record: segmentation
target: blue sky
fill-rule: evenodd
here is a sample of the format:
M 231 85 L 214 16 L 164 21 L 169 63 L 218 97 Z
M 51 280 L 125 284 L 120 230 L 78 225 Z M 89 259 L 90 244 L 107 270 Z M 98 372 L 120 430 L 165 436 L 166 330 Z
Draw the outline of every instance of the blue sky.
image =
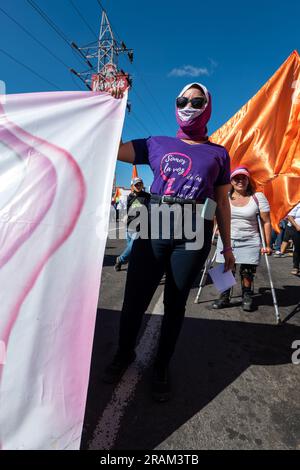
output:
M 129 94 L 133 112 L 126 115 L 123 136 L 124 140 L 155 135 L 174 135 L 177 129 L 174 113 L 174 100 L 181 88 L 190 81 L 199 81 L 205 84 L 212 93 L 213 101 L 213 112 L 208 131 L 213 132 L 235 113 L 266 81 L 294 49 L 300 49 L 299 23 L 300 13 L 300 2 L 287 0 L 283 3 L 260 0 L 254 0 L 248 3 L 237 1 L 184 2 L 177 0 L 154 0 L 150 1 L 126 0 L 102 0 L 102 4 L 106 9 L 114 30 L 127 46 L 133 48 L 135 57 L 133 67 L 126 61 L 121 61 L 121 66 L 133 75 L 133 91 Z M 0 10 L 0 48 L 49 80 L 51 84 L 45 82 L 0 52 L 0 80 L 6 81 L 7 93 L 12 93 L 55 90 L 54 85 L 64 90 L 80 89 L 79 83 L 61 63 L 38 45 Z M 67 38 L 83 45 L 95 40 L 92 31 L 98 34 L 101 12 L 97 0 L 73 0 L 91 28 L 88 28 L 72 6 L 70 0 L 34 0 L 59 27 Z M 26 0 L 1 0 L 0 7 L 27 29 L 52 51 L 64 64 L 82 71 L 82 66 L 72 51 L 67 45 L 32 8 Z M 128 186 L 131 174 L 131 166 L 117 163 L 117 184 Z M 151 182 L 151 171 L 142 165 L 138 170 L 148 187 Z

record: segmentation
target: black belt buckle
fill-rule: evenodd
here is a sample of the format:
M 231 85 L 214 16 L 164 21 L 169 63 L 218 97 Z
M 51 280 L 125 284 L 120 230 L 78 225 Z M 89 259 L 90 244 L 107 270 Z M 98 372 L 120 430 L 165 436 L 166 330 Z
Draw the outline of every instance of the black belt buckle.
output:
M 176 199 L 172 197 L 167 195 L 163 195 L 161 198 L 161 203 L 171 204 L 174 203 L 174 199 Z
M 197 204 L 197 203 L 201 204 L 204 202 L 191 199 L 187 199 L 165 195 L 160 196 L 156 195 L 152 195 L 152 198 L 155 202 L 155 200 L 159 201 L 160 204 L 178 204 L 182 205 L 187 204 L 192 204 L 193 206 Z

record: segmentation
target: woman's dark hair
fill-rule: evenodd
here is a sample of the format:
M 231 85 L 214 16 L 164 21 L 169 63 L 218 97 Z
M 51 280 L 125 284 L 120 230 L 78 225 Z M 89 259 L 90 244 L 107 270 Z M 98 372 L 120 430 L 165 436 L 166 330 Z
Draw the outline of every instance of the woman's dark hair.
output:
M 203 96 L 205 96 L 205 93 L 203 89 L 200 85 L 196 84 L 194 84 L 188 89 L 195 88 L 202 92 Z M 187 89 L 186 91 L 188 91 Z
M 248 184 L 246 191 L 247 196 L 252 196 L 255 192 L 254 188 L 250 181 L 250 178 Z M 231 184 L 231 188 L 229 194 L 231 200 L 232 198 L 232 197 L 234 190 L 233 186 Z

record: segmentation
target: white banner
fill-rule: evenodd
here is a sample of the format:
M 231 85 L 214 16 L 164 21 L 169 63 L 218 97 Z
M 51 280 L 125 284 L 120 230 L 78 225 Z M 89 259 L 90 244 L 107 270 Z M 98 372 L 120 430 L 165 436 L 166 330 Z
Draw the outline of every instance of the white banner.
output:
M 115 100 L 107 94 L 87 92 L 60 92 L 1 96 L 0 107 L 0 371 L 0 445 L 2 449 L 79 449 L 86 401 L 93 337 L 102 264 L 106 239 L 115 164 L 125 112 L 126 100 Z

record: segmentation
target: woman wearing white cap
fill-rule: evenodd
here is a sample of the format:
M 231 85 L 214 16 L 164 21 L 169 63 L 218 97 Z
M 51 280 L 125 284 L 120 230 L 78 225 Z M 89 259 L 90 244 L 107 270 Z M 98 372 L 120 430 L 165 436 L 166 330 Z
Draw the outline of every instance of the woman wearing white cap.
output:
M 253 295 L 252 284 L 256 270 L 256 268 L 260 261 L 260 255 L 265 252 L 271 254 L 272 251 L 270 246 L 271 236 L 270 208 L 268 201 L 262 192 L 255 193 L 251 184 L 249 171 L 244 167 L 239 167 L 232 171 L 230 178 L 232 187 L 229 194 L 229 198 L 231 207 L 231 244 L 235 258 L 236 264 L 240 264 L 240 272 L 242 288 L 242 307 L 244 311 L 251 311 L 253 306 L 252 295 Z M 216 309 L 228 307 L 230 303 L 230 289 L 221 294 L 220 298 L 213 303 L 212 307 Z M 257 211 L 259 210 L 266 242 L 266 250 L 262 248 L 257 218 Z M 223 248 L 222 242 L 219 237 L 217 247 L 217 256 L 216 261 L 223 264 L 224 260 L 223 254 L 227 250 Z
M 119 160 L 133 164 L 148 164 L 153 172 L 154 180 L 151 187 L 150 209 L 151 213 L 151 238 L 146 239 L 138 238 L 134 242 L 129 263 L 124 299 L 121 316 L 118 348 L 113 361 L 106 370 L 104 381 L 110 383 L 117 382 L 131 362 L 135 360 L 135 345 L 144 314 L 164 274 L 166 274 L 164 293 L 164 313 L 154 368 L 152 387 L 152 397 L 158 401 L 166 401 L 170 396 L 170 384 L 168 366 L 172 356 L 182 327 L 188 295 L 195 279 L 210 252 L 215 208 L 221 237 L 226 248 L 225 257 L 225 270 L 233 269 L 234 259 L 230 245 L 230 208 L 227 195 L 230 181 L 230 159 L 225 147 L 211 143 L 208 139 L 206 126 L 211 114 L 211 96 L 206 87 L 199 83 L 193 83 L 186 86 L 177 97 L 175 106 L 176 116 L 179 127 L 176 137 L 161 136 L 135 140 L 120 145 L 118 156 Z M 159 232 L 158 237 L 152 236 L 152 216 L 156 208 L 168 210 L 168 206 L 180 206 L 183 213 L 189 212 L 191 216 L 184 219 L 184 228 L 189 225 L 190 232 L 201 234 L 201 246 L 186 249 L 187 239 L 184 235 L 177 237 L 175 222 L 169 220 L 170 235 L 164 238 L 164 233 Z M 121 97 L 121 92 L 117 89 L 113 96 Z

